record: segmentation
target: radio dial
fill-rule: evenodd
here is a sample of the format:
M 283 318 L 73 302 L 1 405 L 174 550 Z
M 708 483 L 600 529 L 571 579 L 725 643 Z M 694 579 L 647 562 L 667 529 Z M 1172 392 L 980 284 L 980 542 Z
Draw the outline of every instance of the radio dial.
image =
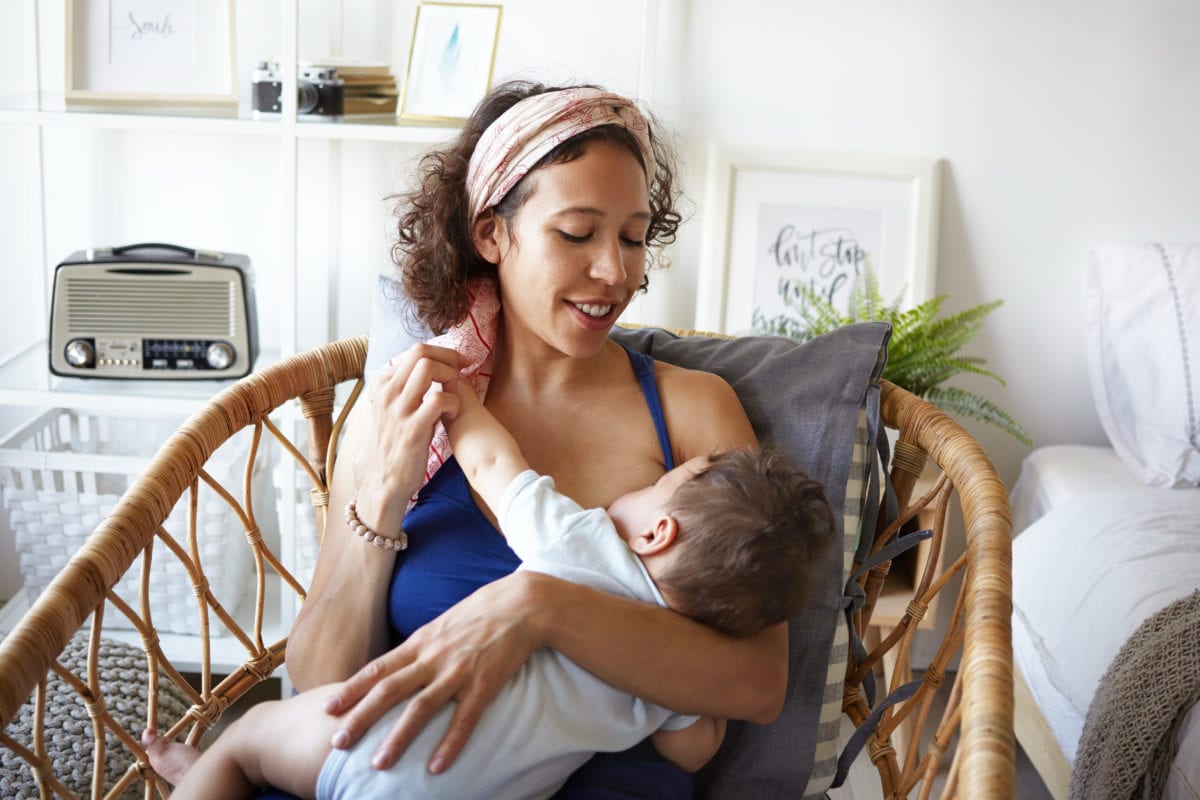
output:
M 229 344 L 222 342 L 217 342 L 209 345 L 206 352 L 206 362 L 210 368 L 221 370 L 229 368 L 234 363 L 234 353 L 232 348 Z
M 64 354 L 66 362 L 73 367 L 80 368 L 90 367 L 94 365 L 95 353 L 93 345 L 89 341 L 81 339 L 73 339 L 66 344 Z

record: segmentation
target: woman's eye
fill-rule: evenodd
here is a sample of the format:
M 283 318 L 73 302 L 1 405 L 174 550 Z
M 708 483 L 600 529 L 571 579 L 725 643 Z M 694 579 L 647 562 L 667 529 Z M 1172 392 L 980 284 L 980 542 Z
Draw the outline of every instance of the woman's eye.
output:
M 591 234 L 575 235 L 563 230 L 559 230 L 558 233 L 565 241 L 572 243 L 582 243 L 587 241 L 591 238 Z
M 644 238 L 640 239 L 634 239 L 627 237 L 622 237 L 621 240 L 624 245 L 631 248 L 639 248 L 645 246 Z

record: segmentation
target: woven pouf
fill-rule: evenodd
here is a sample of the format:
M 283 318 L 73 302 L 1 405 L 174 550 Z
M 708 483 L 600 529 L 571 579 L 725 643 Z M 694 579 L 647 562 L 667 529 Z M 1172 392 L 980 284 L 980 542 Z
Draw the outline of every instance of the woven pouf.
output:
M 55 776 L 71 791 L 82 797 L 90 797 L 93 762 L 93 727 L 82 698 L 52 672 L 47 682 L 45 725 L 45 743 Z M 140 647 L 102 638 L 99 653 L 99 678 L 107 710 L 116 722 L 137 741 L 146 725 L 146 654 Z M 39 792 L 31 767 L 8 748 L 0 748 L 0 798 L 38 798 Z M 187 695 L 168 679 L 159 677 L 159 728 L 165 729 L 184 716 L 191 704 Z M 111 788 L 134 760 L 115 735 L 106 733 L 105 789 Z M 58 661 L 78 677 L 86 678 L 88 634 L 80 632 L 69 642 Z M 32 697 L 19 711 L 5 732 L 23 746 L 31 750 L 35 707 Z M 122 797 L 137 798 L 144 796 L 141 782 L 134 782 Z

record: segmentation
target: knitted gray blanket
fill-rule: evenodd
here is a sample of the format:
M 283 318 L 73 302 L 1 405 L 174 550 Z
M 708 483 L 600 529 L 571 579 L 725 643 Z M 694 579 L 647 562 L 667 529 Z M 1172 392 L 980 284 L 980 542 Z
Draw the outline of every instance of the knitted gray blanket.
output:
M 1147 619 L 1124 644 L 1104 674 L 1087 715 L 1071 777 L 1069 796 L 1072 800 L 1149 800 L 1161 797 L 1177 745 L 1177 735 L 1184 716 L 1200 698 L 1200 590 L 1171 603 Z

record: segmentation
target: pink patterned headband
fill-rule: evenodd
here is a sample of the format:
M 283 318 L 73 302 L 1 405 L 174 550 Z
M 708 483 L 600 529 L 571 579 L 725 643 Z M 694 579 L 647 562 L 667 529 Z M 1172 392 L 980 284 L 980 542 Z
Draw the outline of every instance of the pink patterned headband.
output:
M 505 112 L 484 131 L 471 157 L 466 181 L 470 203 L 470 219 L 472 223 L 486 210 L 498 204 L 538 161 L 559 144 L 592 128 L 610 124 L 621 126 L 631 133 L 639 145 L 645 166 L 648 187 L 653 178 L 656 167 L 647 120 L 632 102 L 623 96 L 591 88 L 571 88 L 532 96 L 518 102 Z

